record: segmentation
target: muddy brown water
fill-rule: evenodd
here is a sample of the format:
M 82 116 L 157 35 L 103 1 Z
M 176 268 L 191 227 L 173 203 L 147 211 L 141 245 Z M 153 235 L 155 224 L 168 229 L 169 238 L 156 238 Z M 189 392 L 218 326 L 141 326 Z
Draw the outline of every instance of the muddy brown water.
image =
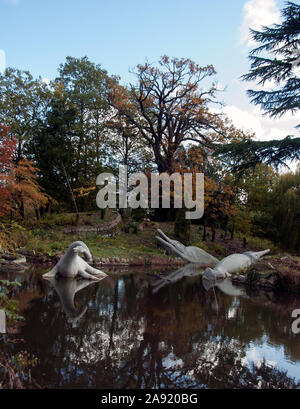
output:
M 200 276 L 177 279 L 168 271 L 126 271 L 121 273 L 107 270 L 109 277 L 99 282 L 78 282 L 71 280 L 46 281 L 40 276 L 44 271 L 35 268 L 23 274 L 1 273 L 0 278 L 16 279 L 23 284 L 15 293 L 25 320 L 17 335 L 23 342 L 11 345 L 13 352 L 25 349 L 39 359 L 39 364 L 32 369 L 32 375 L 42 387 L 62 388 L 299 388 L 300 374 L 300 335 L 292 332 L 292 310 L 300 308 L 300 298 L 269 292 L 256 291 L 234 286 L 229 282 L 205 290 Z

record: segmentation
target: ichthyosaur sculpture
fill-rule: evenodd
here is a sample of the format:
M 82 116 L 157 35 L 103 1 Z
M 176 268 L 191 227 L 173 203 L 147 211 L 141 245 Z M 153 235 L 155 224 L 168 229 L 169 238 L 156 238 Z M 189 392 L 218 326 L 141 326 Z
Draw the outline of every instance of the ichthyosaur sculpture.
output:
M 165 235 L 160 229 L 158 229 L 156 238 L 158 241 L 166 250 L 190 263 L 201 265 L 206 264 L 214 266 L 213 268 L 207 267 L 203 273 L 203 279 L 210 280 L 223 279 L 230 275 L 230 273 L 237 271 L 240 269 L 248 267 L 253 263 L 270 251 L 269 249 L 257 252 L 247 252 L 240 254 L 233 254 L 226 257 L 220 261 L 203 250 L 195 246 L 186 246 L 176 240 L 172 240 Z
M 213 269 L 208 267 L 205 270 L 203 274 L 203 279 L 210 280 L 223 279 L 231 275 L 230 273 L 237 271 L 243 268 L 247 268 L 248 267 L 270 251 L 268 248 L 267 250 L 256 252 L 247 252 L 240 254 L 233 254 L 226 257 L 217 263 L 217 264 Z
M 92 262 L 92 256 L 86 244 L 81 241 L 77 241 L 72 243 L 69 247 L 66 252 L 56 265 L 47 273 L 43 275 L 44 278 L 59 277 L 59 276 L 68 278 L 79 277 L 86 279 L 93 280 L 100 280 L 108 275 L 107 274 L 90 266 L 86 261 L 81 258 L 79 254 L 83 253 L 88 262 Z

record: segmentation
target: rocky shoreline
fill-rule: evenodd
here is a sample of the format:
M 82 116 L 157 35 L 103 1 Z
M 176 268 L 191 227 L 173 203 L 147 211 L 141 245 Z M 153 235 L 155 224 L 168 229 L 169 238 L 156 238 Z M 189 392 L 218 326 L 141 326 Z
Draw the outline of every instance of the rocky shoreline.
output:
M 263 289 L 269 291 L 273 291 L 277 289 L 278 289 L 278 285 L 279 283 L 277 278 L 273 277 L 269 279 L 263 278 L 262 277 L 257 279 L 258 280 L 248 280 L 247 276 L 241 275 L 231 277 L 232 284 L 246 286 L 253 288 L 258 288 Z
M 52 256 L 47 254 L 40 254 L 33 251 L 22 251 L 22 253 L 13 254 L 11 253 L 0 253 L 0 272 L 23 272 L 33 265 L 49 266 L 57 263 L 63 254 L 57 254 Z M 120 258 L 116 257 L 103 258 L 95 257 L 92 264 L 96 267 L 107 266 L 176 266 L 180 266 L 185 264 L 185 261 L 179 258 L 169 257 L 162 257 L 152 256 L 150 257 Z
M 64 255 L 59 253 L 54 255 L 43 254 L 25 250 L 19 249 L 17 253 L 0 253 L 0 272 L 23 273 L 30 268 L 37 265 L 46 268 L 52 268 L 59 260 Z M 180 258 L 161 256 L 148 256 L 144 257 L 140 256 L 139 257 L 127 258 L 111 257 L 107 258 L 101 257 L 95 257 L 92 264 L 95 268 L 111 267 L 115 268 L 120 267 L 124 268 L 133 267 L 172 267 L 177 268 L 186 264 L 186 262 Z M 272 266 L 273 270 L 272 274 L 260 274 L 256 269 L 237 275 L 232 275 L 230 278 L 233 284 L 235 285 L 261 289 L 268 291 L 289 291 L 299 293 L 298 288 L 294 288 L 282 278 L 281 274 Z

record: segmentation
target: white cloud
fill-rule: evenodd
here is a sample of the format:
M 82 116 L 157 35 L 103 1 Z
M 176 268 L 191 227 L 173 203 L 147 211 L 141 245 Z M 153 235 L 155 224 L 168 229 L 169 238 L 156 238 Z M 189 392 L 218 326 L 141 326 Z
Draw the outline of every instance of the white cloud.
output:
M 267 116 L 263 116 L 258 107 L 251 107 L 247 110 L 232 105 L 224 107 L 223 111 L 232 121 L 235 126 L 236 127 L 244 131 L 255 132 L 255 140 L 260 140 L 281 139 L 289 135 L 297 134 L 297 131 L 293 128 L 300 123 L 300 113 L 293 116 L 289 113 L 278 119 L 273 119 Z
M 0 49 L 0 73 L 3 73 L 6 67 L 6 55 L 4 51 Z
M 46 84 L 47 85 L 51 84 L 50 83 L 50 79 L 46 77 L 44 78 L 42 78 L 42 82 Z
M 235 127 L 244 131 L 247 132 L 255 133 L 254 140 L 264 141 L 273 139 L 276 140 L 282 139 L 289 135 L 294 135 L 298 136 L 298 132 L 294 127 L 300 123 L 300 113 L 293 115 L 288 113 L 279 119 L 272 119 L 267 116 L 263 116 L 258 107 L 250 107 L 248 110 L 232 105 L 223 108 L 223 111 L 233 123 Z M 288 161 L 287 164 L 293 172 L 296 170 L 298 162 L 296 161 L 292 162 Z M 286 171 L 285 167 L 282 171 Z
M 277 7 L 275 0 L 248 0 L 244 5 L 244 18 L 240 28 L 241 35 L 240 39 L 240 43 L 243 44 L 245 43 L 249 47 L 255 46 L 256 44 L 252 38 L 251 40 L 249 29 L 250 28 L 257 30 L 261 30 L 262 26 L 271 26 L 276 23 L 281 23 L 280 11 Z

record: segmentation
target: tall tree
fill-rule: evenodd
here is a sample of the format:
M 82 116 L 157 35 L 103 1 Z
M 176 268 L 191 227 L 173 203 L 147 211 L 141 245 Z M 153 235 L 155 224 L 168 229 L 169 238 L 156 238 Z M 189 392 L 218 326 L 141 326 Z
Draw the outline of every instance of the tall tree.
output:
M 60 65 L 57 81 L 62 83 L 67 97 L 67 101 L 72 104 L 76 112 L 76 118 L 72 142 L 76 150 L 76 161 L 74 165 L 76 168 L 78 185 L 83 185 L 91 176 L 95 177 L 101 168 L 101 160 L 105 149 L 103 145 L 103 135 L 104 123 L 109 107 L 107 100 L 107 73 L 100 66 L 93 63 L 86 57 L 80 58 L 67 57 L 65 63 Z
M 76 175 L 74 164 L 76 161 L 76 151 L 73 145 L 73 138 L 77 112 L 75 107 L 69 102 L 63 86 L 60 82 L 53 84 L 53 94 L 52 99 L 49 105 L 49 110 L 43 123 L 39 130 L 34 136 L 28 146 L 27 155 L 35 161 L 39 170 L 39 181 L 41 185 L 49 195 L 62 205 L 69 207 L 68 204 L 72 198 Z
M 9 134 L 9 129 L 7 126 L 0 124 L 0 216 L 1 216 L 9 212 L 11 208 L 8 198 L 9 194 L 7 186 L 11 183 L 12 179 L 13 159 L 17 141 L 14 137 Z
M 251 51 L 249 57 L 251 64 L 250 72 L 241 77 L 247 81 L 258 81 L 259 84 L 263 85 L 268 81 L 274 81 L 274 89 L 269 91 L 265 90 L 248 90 L 248 94 L 254 104 L 260 105 L 264 111 L 272 117 L 279 117 L 288 112 L 294 113 L 300 109 L 300 97 L 299 93 L 300 85 L 300 79 L 298 67 L 300 67 L 300 5 L 291 2 L 287 2 L 287 6 L 283 9 L 282 14 L 283 22 L 272 27 L 264 27 L 262 31 L 251 30 L 252 36 L 255 42 L 260 43 L 259 47 L 256 48 Z
M 274 220 L 278 230 L 278 239 L 281 246 L 287 249 L 296 251 L 299 256 L 300 253 L 300 168 L 294 173 L 289 173 L 282 175 L 279 179 L 277 184 L 274 189 Z
M 262 86 L 268 81 L 272 81 L 275 87 L 271 90 L 248 90 L 248 94 L 254 104 L 261 106 L 265 113 L 273 117 L 279 117 L 288 112 L 295 113 L 300 109 L 300 78 L 299 74 L 300 62 L 300 5 L 289 1 L 282 12 L 282 23 L 269 27 L 264 27 L 261 31 L 251 30 L 253 39 L 260 45 L 250 52 L 251 67 L 249 72 L 243 76 L 243 80 L 250 81 L 256 80 Z M 217 147 L 216 153 L 222 155 L 227 159 L 234 162 L 234 170 L 242 171 L 247 168 L 256 166 L 260 161 L 277 166 L 284 164 L 288 160 L 300 160 L 300 138 L 288 136 L 284 139 L 260 142 L 246 141 Z
M 38 170 L 30 160 L 26 159 L 21 159 L 13 170 L 13 181 L 9 184 L 7 188 L 9 192 L 9 201 L 11 202 L 15 212 L 24 218 L 26 209 L 29 210 L 37 210 L 41 206 L 45 206 L 50 198 L 42 189 L 38 182 Z
M 143 142 L 139 136 L 135 127 L 125 118 L 116 113 L 106 123 L 105 137 L 107 134 L 105 145 L 106 146 L 107 160 L 106 164 L 111 168 L 116 168 L 120 165 L 126 165 L 128 168 L 128 174 L 135 172 L 152 168 L 152 152 Z
M 213 141 L 226 138 L 227 134 L 224 130 L 224 123 L 217 114 L 213 114 L 209 109 L 209 104 L 217 102 L 216 97 L 217 88 L 214 83 L 206 91 L 199 87 L 210 77 L 215 74 L 214 66 L 210 65 L 202 67 L 188 59 L 170 58 L 164 55 L 159 61 L 157 67 L 147 63 L 137 66 L 135 72 L 138 83 L 130 85 L 129 89 L 119 85 L 116 81 L 110 81 L 110 102 L 117 112 L 131 124 L 145 145 L 151 148 L 158 171 L 172 173 L 174 155 L 183 142 L 192 141 L 203 146 L 209 146 Z
M 15 160 L 17 162 L 22 159 L 23 155 L 24 145 L 36 132 L 46 114 L 50 95 L 50 91 L 48 87 L 41 79 L 34 79 L 28 71 L 23 71 L 13 68 L 7 68 L 0 76 L 0 123 L 4 123 L 9 126 L 12 133 L 17 139 L 18 142 Z

